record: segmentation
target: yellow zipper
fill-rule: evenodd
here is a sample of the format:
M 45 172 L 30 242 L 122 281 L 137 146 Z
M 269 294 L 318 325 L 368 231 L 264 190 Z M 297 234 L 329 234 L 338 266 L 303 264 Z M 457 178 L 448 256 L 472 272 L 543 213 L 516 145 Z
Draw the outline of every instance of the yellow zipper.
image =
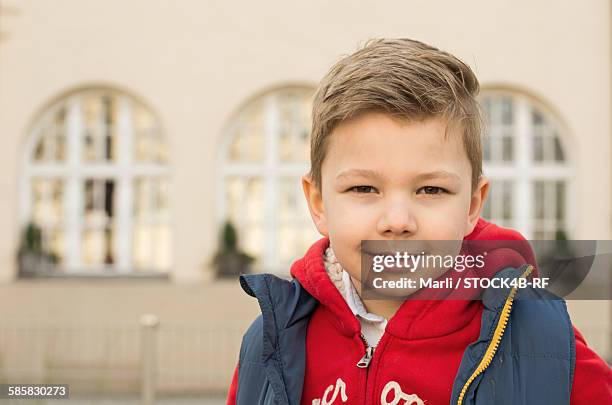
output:
M 470 385 L 478 375 L 480 375 L 491 363 L 504 333 L 511 311 L 514 297 L 517 292 L 517 287 L 513 287 L 507 297 L 498 322 L 491 341 L 485 352 L 485 353 L 477 368 L 468 379 L 464 385 L 459 395 L 457 405 L 461 405 L 465 395 Z M 533 266 L 529 265 L 520 278 L 526 278 L 533 270 Z

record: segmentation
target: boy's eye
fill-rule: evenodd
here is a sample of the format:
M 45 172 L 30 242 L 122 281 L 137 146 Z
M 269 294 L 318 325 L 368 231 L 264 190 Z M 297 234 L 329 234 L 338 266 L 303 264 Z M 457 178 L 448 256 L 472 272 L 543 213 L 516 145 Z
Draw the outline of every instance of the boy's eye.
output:
M 370 186 L 354 186 L 350 188 L 346 191 L 354 191 L 358 193 L 368 193 L 373 192 L 370 190 L 376 190 L 374 187 Z
M 427 186 L 420 188 L 417 192 L 417 194 L 421 194 L 419 193 L 422 189 L 424 192 L 424 194 L 429 194 L 433 195 L 445 193 L 448 191 L 443 188 L 434 186 Z

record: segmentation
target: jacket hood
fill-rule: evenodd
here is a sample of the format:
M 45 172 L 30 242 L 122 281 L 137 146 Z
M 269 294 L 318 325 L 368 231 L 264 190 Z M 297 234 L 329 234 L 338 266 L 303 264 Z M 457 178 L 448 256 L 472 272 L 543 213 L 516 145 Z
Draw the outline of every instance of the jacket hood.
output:
M 462 328 L 481 312 L 483 305 L 479 299 L 458 299 L 423 299 L 418 297 L 422 291 L 417 291 L 410 298 L 405 300 L 392 318 L 388 320 L 386 331 L 397 337 L 407 339 L 418 339 L 438 337 L 450 334 Z M 304 289 L 333 314 L 337 327 L 343 334 L 350 336 L 360 333 L 361 327 L 359 321 L 353 314 L 348 305 L 327 274 L 324 264 L 324 253 L 330 243 L 329 238 L 325 237 L 315 242 L 301 259 L 295 261 L 291 267 L 291 275 L 302 285 Z M 473 277 L 492 277 L 501 270 L 508 267 L 518 268 L 527 263 L 536 265 L 534 254 L 529 244 L 519 232 L 497 226 L 481 218 L 472 232 L 463 240 L 476 241 L 493 241 L 486 244 L 487 252 L 486 267 Z M 457 278 L 468 275 L 454 272 Z

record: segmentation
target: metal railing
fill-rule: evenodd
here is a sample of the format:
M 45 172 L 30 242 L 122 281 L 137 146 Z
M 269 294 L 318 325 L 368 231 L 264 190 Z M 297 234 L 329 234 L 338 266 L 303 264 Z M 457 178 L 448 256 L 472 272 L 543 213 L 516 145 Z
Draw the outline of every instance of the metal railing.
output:
M 138 394 L 143 404 L 152 404 L 156 394 L 167 395 L 192 394 L 224 395 L 229 385 L 237 361 L 241 339 L 248 325 L 243 322 L 160 322 L 155 315 L 148 314 L 141 317 L 140 322 L 128 323 L 101 323 L 83 322 L 61 323 L 26 321 L 0 321 L 0 383 L 55 383 L 70 384 L 71 392 L 95 395 L 108 394 Z
M 24 321 L 0 321 L 0 383 L 58 383 L 70 385 L 71 394 L 97 395 L 122 394 L 139 397 L 141 404 L 152 405 L 155 401 L 156 396 L 207 395 L 223 396 L 228 388 L 238 357 L 240 343 L 248 324 L 243 322 L 160 322 L 156 315 L 148 314 L 133 323 L 104 323 L 82 322 L 63 323 Z M 601 324 L 579 327 L 591 347 L 609 347 L 611 338 L 609 329 Z M 599 353 L 604 359 L 612 353 Z

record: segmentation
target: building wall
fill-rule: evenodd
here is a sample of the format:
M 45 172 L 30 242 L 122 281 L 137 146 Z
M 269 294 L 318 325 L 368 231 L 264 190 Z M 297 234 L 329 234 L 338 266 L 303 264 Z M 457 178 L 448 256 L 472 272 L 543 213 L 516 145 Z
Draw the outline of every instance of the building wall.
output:
M 97 319 L 132 318 L 142 312 L 158 312 L 166 319 L 225 317 L 238 320 L 251 318 L 256 310 L 254 302 L 242 296 L 236 285 L 211 283 L 212 273 L 207 263 L 215 248 L 217 233 L 214 181 L 218 170 L 215 164 L 224 129 L 235 112 L 249 99 L 269 89 L 288 84 L 315 85 L 334 61 L 371 37 L 411 37 L 437 46 L 462 58 L 474 69 L 484 88 L 509 88 L 527 93 L 554 111 L 569 130 L 568 149 L 576 170 L 574 204 L 574 239 L 612 239 L 612 192 L 610 100 L 610 3 L 606 0 L 579 2 L 537 1 L 492 2 L 484 0 L 441 4 L 424 1 L 355 2 L 318 0 L 296 4 L 286 2 L 182 1 L 116 0 L 98 1 L 60 0 L 51 2 L 14 0 L 2 2 L 7 11 L 2 17 L 0 49 L 0 187 L 4 190 L 0 199 L 0 312 L 10 318 Z M 168 281 L 101 280 L 16 280 L 14 257 L 20 229 L 18 195 L 23 146 L 36 115 L 58 97 L 73 89 L 102 84 L 123 90 L 153 107 L 170 142 L 173 174 L 175 266 Z M 609 302 L 570 303 L 577 325 L 595 325 L 594 346 L 602 355 L 609 356 Z
M 19 224 L 17 223 L 20 152 L 35 114 L 64 92 L 83 86 L 107 83 L 146 101 L 158 114 L 170 142 L 174 167 L 174 191 L 176 238 L 176 264 L 172 278 L 180 282 L 208 279 L 202 266 L 215 241 L 215 210 L 208 186 L 216 175 L 215 156 L 225 126 L 235 111 L 248 99 L 268 88 L 290 83 L 315 84 L 334 60 L 356 48 L 368 38 L 379 36 L 406 36 L 421 39 L 458 55 L 474 68 L 484 88 L 501 85 L 523 90 L 546 103 L 566 122 L 572 138 L 568 139 L 577 170 L 575 238 L 605 239 L 611 237 L 610 192 L 599 192 L 610 185 L 609 13 L 607 0 L 593 1 L 587 5 L 547 1 L 502 3 L 475 2 L 468 8 L 461 4 L 447 4 L 444 14 L 428 2 L 393 2 L 384 7 L 355 6 L 348 2 L 311 2 L 307 5 L 290 5 L 280 2 L 265 5 L 187 1 L 179 3 L 137 1 L 84 2 L 67 1 L 7 3 L 19 11 L 2 17 L 5 36 L 1 43 L 0 114 L 4 139 L 2 151 L 2 184 L 8 192 L 2 202 L 2 227 L 7 230 L 0 242 L 2 280 L 13 279 L 12 257 Z

